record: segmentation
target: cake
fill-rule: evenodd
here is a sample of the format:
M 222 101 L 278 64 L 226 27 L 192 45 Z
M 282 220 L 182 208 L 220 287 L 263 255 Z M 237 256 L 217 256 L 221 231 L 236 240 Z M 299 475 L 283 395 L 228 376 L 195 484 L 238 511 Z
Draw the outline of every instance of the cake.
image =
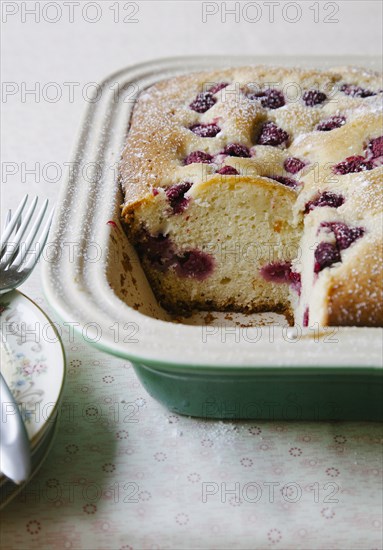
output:
M 258 66 L 202 72 L 161 81 L 141 93 L 135 106 L 120 165 L 120 177 L 124 198 L 122 216 L 126 230 L 136 249 L 149 282 L 160 304 L 171 312 L 180 313 L 194 310 L 237 311 L 247 313 L 270 311 L 281 312 L 300 326 L 383 326 L 383 234 L 382 199 L 383 145 L 382 74 L 373 71 L 343 66 L 325 71 Z

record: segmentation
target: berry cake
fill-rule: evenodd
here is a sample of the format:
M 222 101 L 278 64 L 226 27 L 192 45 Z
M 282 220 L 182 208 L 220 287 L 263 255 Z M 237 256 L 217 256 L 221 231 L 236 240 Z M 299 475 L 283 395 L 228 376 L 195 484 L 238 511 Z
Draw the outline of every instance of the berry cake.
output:
M 382 199 L 383 147 L 382 79 L 380 73 L 347 67 L 324 71 L 265 67 L 261 66 L 228 69 L 182 76 L 158 83 L 141 93 L 135 107 L 127 140 L 122 156 L 120 174 L 124 198 L 122 214 L 128 234 L 135 246 L 155 295 L 164 307 L 177 313 L 199 309 L 206 310 L 252 312 L 279 311 L 299 325 L 383 326 Z

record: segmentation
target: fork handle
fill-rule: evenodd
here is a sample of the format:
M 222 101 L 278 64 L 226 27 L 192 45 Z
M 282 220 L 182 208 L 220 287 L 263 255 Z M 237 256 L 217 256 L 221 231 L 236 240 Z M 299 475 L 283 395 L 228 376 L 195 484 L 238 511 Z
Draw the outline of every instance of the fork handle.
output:
M 2 473 L 17 484 L 20 484 L 28 478 L 31 468 L 31 455 L 28 436 L 19 409 L 9 388 L 2 374 L 0 372 L 0 402 L 1 408 L 0 431 L 0 465 Z

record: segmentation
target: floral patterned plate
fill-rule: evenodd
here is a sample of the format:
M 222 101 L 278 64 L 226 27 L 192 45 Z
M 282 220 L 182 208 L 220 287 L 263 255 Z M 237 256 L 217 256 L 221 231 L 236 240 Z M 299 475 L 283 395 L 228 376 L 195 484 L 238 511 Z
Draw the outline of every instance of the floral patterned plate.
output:
M 40 440 L 48 428 L 52 426 L 58 415 L 60 399 L 62 394 L 65 372 L 65 356 L 60 338 L 54 325 L 40 308 L 22 293 L 16 290 L 0 296 L 1 346 L 1 371 L 18 404 L 24 419 L 32 450 Z

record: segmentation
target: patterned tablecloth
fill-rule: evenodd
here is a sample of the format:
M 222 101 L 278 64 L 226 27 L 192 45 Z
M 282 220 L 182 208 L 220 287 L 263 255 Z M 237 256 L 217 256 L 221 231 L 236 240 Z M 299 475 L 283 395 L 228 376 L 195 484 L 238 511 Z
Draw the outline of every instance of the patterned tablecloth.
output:
M 129 363 L 101 354 L 78 338 L 71 339 L 68 333 L 63 333 L 67 359 L 67 378 L 58 431 L 53 449 L 38 474 L 3 512 L 1 539 L 3 549 L 158 549 L 295 548 L 380 549 L 382 544 L 382 431 L 380 424 L 335 422 L 329 423 L 242 421 L 203 421 L 171 414 L 149 396 L 142 387 Z M 49 308 L 40 294 L 29 293 L 49 313 Z
M 67 357 L 67 379 L 57 435 L 50 455 L 29 485 L 3 512 L 0 542 L 5 549 L 264 549 L 378 549 L 382 548 L 382 426 L 373 423 L 239 422 L 203 421 L 171 414 L 146 394 L 129 363 L 103 354 L 64 332 L 64 344 Z M 101 8 L 101 18 L 92 24 L 85 19 L 64 22 L 64 16 L 55 24 L 47 22 L 47 11 L 38 24 L 21 18 L 21 11 L 9 17 L 4 25 L 3 52 L 6 80 L 15 85 L 4 106 L 4 134 L 8 139 L 3 152 L 7 168 L 3 209 L 17 203 L 26 190 L 55 198 L 60 182 L 43 171 L 51 161 L 62 167 L 68 159 L 71 140 L 86 102 L 80 92 L 87 84 L 124 65 L 157 56 L 173 55 L 177 43 L 177 53 L 222 53 L 230 42 L 230 53 L 270 53 L 284 52 L 301 54 L 301 46 L 310 35 L 309 53 L 332 53 L 336 43 L 337 53 L 377 53 L 380 49 L 380 2 L 331 2 L 339 9 L 338 24 L 308 23 L 315 13 L 302 1 L 303 19 L 293 27 L 293 23 L 276 17 L 274 22 L 265 21 L 263 26 L 250 25 L 246 20 L 201 19 L 201 2 L 139 2 L 139 15 L 128 15 L 139 19 L 133 26 L 117 20 L 113 2 L 92 2 Z M 65 94 L 59 102 L 48 101 L 43 92 L 43 83 L 58 81 L 66 94 L 64 83 L 78 82 L 72 102 Z M 43 297 L 38 270 L 21 289 L 54 317 Z M 29 89 L 34 82 L 41 83 L 39 101 L 21 93 L 23 82 Z M 12 8 L 30 2 L 2 2 Z M 35 175 L 26 172 L 39 162 Z M 96 13 L 89 11 L 88 20 Z

